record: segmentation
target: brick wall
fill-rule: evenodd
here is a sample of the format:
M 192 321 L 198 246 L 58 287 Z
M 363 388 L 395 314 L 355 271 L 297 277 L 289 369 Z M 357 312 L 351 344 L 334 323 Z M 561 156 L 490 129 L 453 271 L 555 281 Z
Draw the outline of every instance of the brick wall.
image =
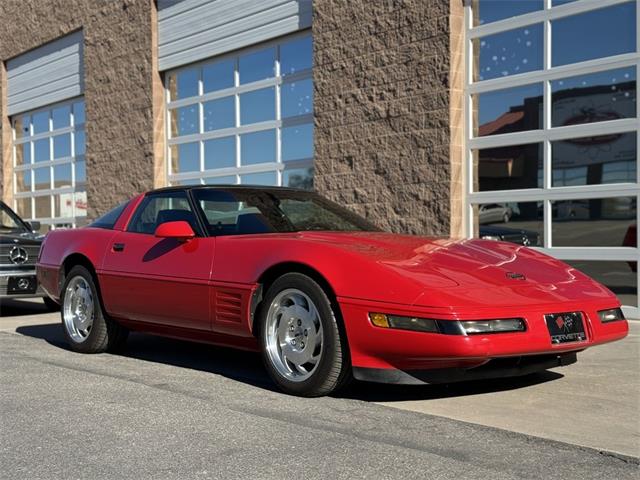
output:
M 449 235 L 451 226 L 451 192 L 452 184 L 450 110 L 451 29 L 449 0 L 382 0 L 374 2 L 363 0 L 315 0 L 313 24 L 314 45 L 315 171 L 314 183 L 317 189 L 329 197 L 363 214 L 380 226 L 393 231 L 423 234 Z
M 158 85 L 157 74 L 152 67 L 155 48 L 153 37 L 155 8 L 153 0 L 1 0 L 0 5 L 0 60 L 4 61 L 78 29 L 83 29 L 86 115 L 86 159 L 89 218 L 93 218 L 135 193 L 153 188 L 155 165 L 158 161 L 156 137 L 163 132 L 153 128 L 158 118 L 158 102 L 153 90 Z M 6 83 L 0 81 L 0 110 L 2 117 L 0 137 L 3 143 L 1 150 L 3 170 L 3 196 L 6 200 L 12 196 L 7 182 L 11 179 L 7 144 Z

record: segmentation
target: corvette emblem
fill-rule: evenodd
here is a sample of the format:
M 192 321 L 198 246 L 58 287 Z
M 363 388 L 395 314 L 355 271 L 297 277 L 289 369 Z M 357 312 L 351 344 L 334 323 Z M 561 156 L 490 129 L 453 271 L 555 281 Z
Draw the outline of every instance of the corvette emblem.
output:
M 9 259 L 12 263 L 20 265 L 25 263 L 28 259 L 28 255 L 25 249 L 17 246 L 14 246 L 11 250 L 8 255 Z
M 507 278 L 517 280 L 526 280 L 526 279 L 525 275 L 519 273 L 513 272 L 507 272 L 506 274 Z
M 559 329 L 561 329 L 564 327 L 565 323 L 563 316 L 558 316 L 555 321 L 556 324 Z

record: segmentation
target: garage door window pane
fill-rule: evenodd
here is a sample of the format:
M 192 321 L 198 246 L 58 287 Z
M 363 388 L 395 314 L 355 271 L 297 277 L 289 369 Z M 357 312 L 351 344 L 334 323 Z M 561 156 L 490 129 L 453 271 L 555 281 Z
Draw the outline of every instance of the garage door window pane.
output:
M 52 109 L 52 116 L 53 130 L 66 127 L 70 125 L 71 108 L 69 105 L 65 105 L 60 107 Z
M 30 156 L 30 143 L 26 143 L 22 144 L 15 144 L 15 165 L 18 166 L 27 164 L 31 163 Z
M 34 141 L 34 158 L 35 162 L 41 162 L 50 160 L 50 151 L 49 138 L 38 140 Z
M 237 184 L 235 175 L 232 176 L 212 177 L 205 178 L 204 181 L 205 184 L 229 185 Z
M 561 186 L 592 185 L 614 183 L 628 183 L 636 181 L 637 157 L 637 134 L 633 132 L 580 138 L 551 142 L 552 148 L 552 186 L 557 187 Z
M 542 202 L 509 202 L 507 203 L 491 203 L 474 206 L 475 236 L 492 240 L 506 241 L 523 245 L 540 246 L 544 245 L 543 210 Z
M 283 44 L 280 48 L 280 71 L 283 76 L 296 73 L 303 70 L 311 68 L 313 55 L 312 46 L 312 39 L 310 35 L 306 37 Z
M 76 125 L 81 125 L 85 123 L 85 108 L 83 100 L 82 102 L 77 102 L 73 104 L 74 124 Z
M 240 116 L 242 125 L 272 120 L 275 120 L 275 88 L 267 88 L 246 93 L 240 95 Z
M 61 165 L 57 165 L 53 167 L 54 175 L 54 188 L 63 188 L 72 186 L 72 167 L 71 163 Z
M 16 171 L 16 188 L 18 193 L 23 192 L 27 192 L 31 191 L 31 170 L 25 170 L 21 171 Z
M 34 201 L 35 207 L 35 218 L 50 218 L 52 214 L 51 209 L 51 198 L 48 194 L 47 196 L 43 196 L 35 197 Z
M 496 34 L 473 40 L 474 56 L 479 62 L 479 71 L 474 73 L 476 81 L 503 77 L 543 69 L 543 27 L 541 23 Z
M 33 128 L 33 134 L 37 134 L 49 131 L 49 111 L 36 112 L 38 113 L 33 114 L 32 118 Z
M 199 129 L 199 112 L 198 105 L 196 104 L 171 110 L 171 127 L 173 137 L 198 133 Z
M 76 156 L 83 155 L 85 154 L 85 132 L 82 130 L 78 130 L 74 135 L 75 143 L 74 148 L 75 146 L 75 152 L 74 152 Z
M 262 172 L 264 173 L 246 174 L 240 176 L 240 183 L 246 185 L 266 185 L 273 186 L 277 185 L 277 176 L 276 172 Z
M 34 174 L 34 182 L 35 190 L 47 190 L 51 188 L 50 181 L 50 167 L 45 167 L 43 168 L 38 168 L 33 170 Z
M 635 1 L 623 4 L 592 11 L 552 21 L 552 65 L 557 66 L 636 51 L 636 8 Z
M 198 141 L 193 143 L 189 143 L 171 146 L 171 155 L 172 169 L 173 173 L 181 173 L 185 172 L 196 171 L 200 169 L 199 154 L 199 145 Z
M 75 177 L 76 185 L 84 185 L 86 182 L 86 166 L 85 161 L 77 161 L 75 164 Z
M 30 118 L 28 115 L 20 116 L 13 119 L 13 125 L 15 134 L 15 138 L 18 139 L 25 137 L 30 136 Z
M 226 60 L 203 66 L 203 85 L 204 93 L 210 92 L 232 87 L 234 86 L 234 70 L 235 64 L 234 60 Z
M 300 115 L 311 114 L 313 110 L 313 85 L 311 79 L 283 84 L 281 88 L 281 99 L 282 103 L 281 112 L 281 116 L 284 118 Z
M 473 96 L 478 109 L 478 121 L 474 128 L 474 136 L 484 136 L 530 130 L 541 129 L 543 125 L 542 103 L 543 99 L 543 87 L 541 83 L 488 92 Z
M 209 131 L 227 128 L 231 128 L 235 126 L 235 98 L 232 96 L 204 103 L 203 105 L 204 119 L 204 130 Z
M 627 68 L 562 79 L 551 82 L 552 90 L 552 126 L 556 127 L 606 121 L 624 118 L 632 118 L 636 116 L 636 70 L 634 66 Z
M 590 247 L 602 246 L 607 247 L 638 246 L 636 245 L 624 245 L 627 234 L 636 222 L 637 202 L 635 197 L 620 197 L 617 198 L 557 201 L 552 203 L 553 220 L 552 227 L 553 246 Z
M 16 199 L 16 212 L 20 217 L 24 219 L 28 219 L 32 218 L 31 198 Z
M 241 165 L 249 165 L 268 162 L 274 162 L 276 159 L 276 134 L 275 130 L 269 130 L 246 134 L 241 136 Z
M 542 143 L 485 149 L 474 152 L 474 191 L 487 191 L 536 188 L 541 188 L 543 184 L 543 154 Z
M 638 307 L 638 278 L 637 274 L 638 262 L 606 261 L 590 261 L 570 260 L 565 262 L 573 267 L 604 285 L 616 295 L 623 305 L 633 306 Z
M 283 175 L 283 186 L 298 188 L 309 190 L 313 189 L 313 167 L 308 167 L 310 168 L 288 169 L 284 170 Z
M 291 127 L 283 128 L 281 132 L 282 140 L 282 161 L 288 161 L 304 159 L 309 159 L 313 157 L 313 124 L 305 124 Z
M 199 73 L 197 69 L 193 68 L 181 71 L 176 74 L 170 76 L 170 84 L 171 100 L 178 100 L 198 95 L 198 89 Z
M 239 60 L 239 70 L 240 84 L 244 84 L 272 77 L 275 75 L 274 64 L 275 66 L 275 48 L 269 48 L 267 49 L 241 56 Z
M 53 137 L 54 159 L 57 159 L 71 156 L 71 134 L 64 134 Z
M 205 165 L 204 166 L 205 170 L 220 168 L 236 167 L 236 140 L 235 136 L 230 136 L 217 139 L 208 140 L 204 142 Z
M 473 5 L 473 10 L 479 13 L 474 19 L 475 25 L 480 25 L 509 18 L 520 15 L 543 9 L 544 4 L 543 0 L 513 0 L 509 1 L 501 0 L 474 0 Z

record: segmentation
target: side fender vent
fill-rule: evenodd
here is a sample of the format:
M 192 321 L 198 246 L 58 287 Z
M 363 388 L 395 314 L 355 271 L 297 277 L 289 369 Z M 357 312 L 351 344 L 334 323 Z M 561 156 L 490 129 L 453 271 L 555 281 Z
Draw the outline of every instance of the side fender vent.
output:
M 217 321 L 240 323 L 242 319 L 242 307 L 243 301 L 242 294 L 230 290 L 218 289 L 216 293 L 215 314 Z

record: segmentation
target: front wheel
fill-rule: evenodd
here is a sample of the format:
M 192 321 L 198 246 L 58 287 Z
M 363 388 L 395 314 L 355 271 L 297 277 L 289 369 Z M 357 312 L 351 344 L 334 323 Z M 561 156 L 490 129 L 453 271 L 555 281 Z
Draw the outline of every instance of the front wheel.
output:
M 312 397 L 327 395 L 343 385 L 350 376 L 350 367 L 348 359 L 348 348 L 345 335 L 341 333 L 332 305 L 323 289 L 312 278 L 299 273 L 289 273 L 278 278 L 268 290 L 260 314 L 260 335 L 264 362 L 269 375 L 281 389 L 287 393 L 303 396 Z
M 116 350 L 122 346 L 126 340 L 127 330 L 108 317 L 103 310 L 93 276 L 85 267 L 79 265 L 72 268 L 67 276 L 61 294 L 61 313 L 63 329 L 67 342 L 72 350 L 84 353 L 99 353 Z

